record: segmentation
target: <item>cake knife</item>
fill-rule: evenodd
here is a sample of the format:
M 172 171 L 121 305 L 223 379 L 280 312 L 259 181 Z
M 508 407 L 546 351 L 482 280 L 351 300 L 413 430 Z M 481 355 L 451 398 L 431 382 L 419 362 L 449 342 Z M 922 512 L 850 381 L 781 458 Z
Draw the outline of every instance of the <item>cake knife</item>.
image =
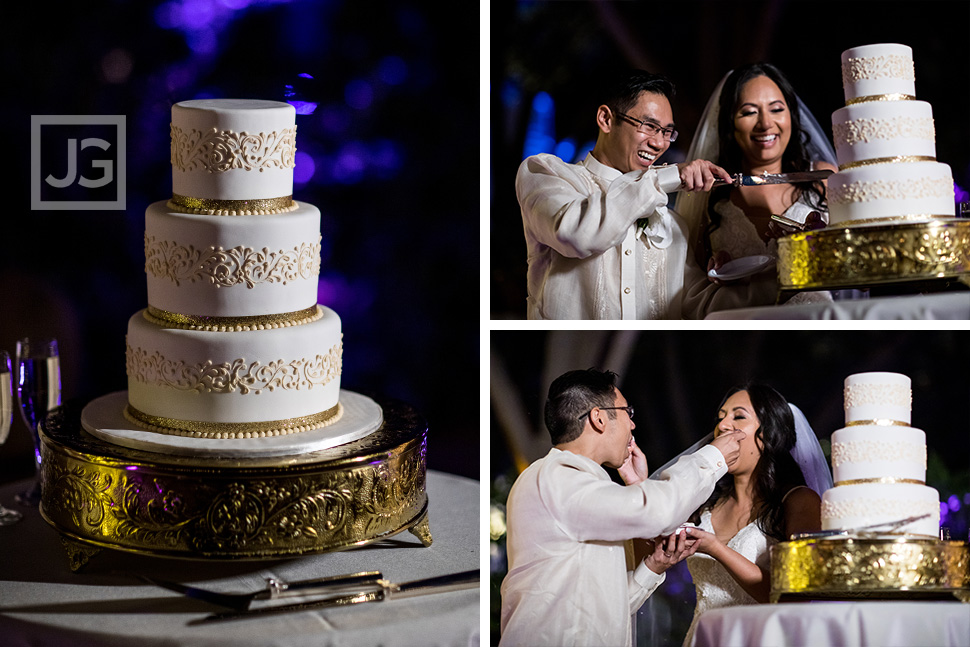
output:
M 368 571 L 350 574 L 290 582 L 286 582 L 276 578 L 268 578 L 265 587 L 252 593 L 236 594 L 217 592 L 145 576 L 137 576 L 144 581 L 179 593 L 191 598 L 201 600 L 240 611 L 247 610 L 253 601 L 275 599 L 313 594 L 326 594 L 331 597 L 359 591 L 368 586 L 378 586 L 383 576 L 380 571 Z
M 927 513 L 925 514 L 912 516 L 893 522 L 883 522 L 859 527 L 851 530 L 845 529 L 814 532 L 796 533 L 791 536 L 792 540 L 858 535 L 861 536 L 885 534 L 887 532 L 891 532 L 905 525 L 925 518 L 931 515 Z M 871 531 L 875 528 L 886 528 L 881 532 Z
M 730 182 L 719 178 L 715 179 L 714 187 L 729 184 L 737 187 L 744 186 L 759 186 L 813 181 L 826 179 L 834 171 L 828 170 L 808 171 L 771 174 L 766 172 L 760 175 L 746 175 L 739 173 L 733 175 Z
M 377 580 L 373 585 L 361 587 L 357 592 L 342 596 L 291 604 L 229 611 L 210 615 L 189 623 L 195 624 L 266 616 L 290 612 L 349 606 L 363 603 L 374 602 L 478 588 L 480 579 L 479 569 L 394 584 L 384 579 Z

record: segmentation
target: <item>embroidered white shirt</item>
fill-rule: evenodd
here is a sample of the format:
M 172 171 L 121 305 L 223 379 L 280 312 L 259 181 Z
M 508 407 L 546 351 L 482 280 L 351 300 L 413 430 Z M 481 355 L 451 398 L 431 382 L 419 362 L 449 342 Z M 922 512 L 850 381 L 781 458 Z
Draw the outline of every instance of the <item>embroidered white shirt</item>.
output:
M 510 567 L 502 585 L 501 646 L 622 646 L 632 644 L 631 616 L 666 577 L 652 572 L 642 561 L 632 572 L 627 570 L 625 542 L 635 537 L 649 538 L 671 533 L 710 496 L 716 482 L 727 470 L 722 454 L 714 446 L 706 446 L 697 452 L 681 458 L 658 480 L 649 480 L 627 487 L 612 481 L 605 469 L 589 458 L 554 448 L 522 472 L 512 487 L 507 504 L 507 551 Z

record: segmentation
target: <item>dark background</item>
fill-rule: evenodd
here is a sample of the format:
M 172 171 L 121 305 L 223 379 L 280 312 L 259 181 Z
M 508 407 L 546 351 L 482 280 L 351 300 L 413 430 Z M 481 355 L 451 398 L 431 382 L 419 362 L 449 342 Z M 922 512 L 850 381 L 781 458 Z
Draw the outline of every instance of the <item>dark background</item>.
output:
M 712 430 L 723 394 L 731 387 L 753 379 L 769 383 L 804 412 L 828 457 L 831 433 L 844 426 L 843 381 L 850 374 L 869 371 L 891 371 L 906 374 L 912 379 L 912 425 L 926 432 L 928 454 L 926 484 L 937 489 L 949 509 L 940 522 L 951 529 L 953 539 L 967 541 L 970 518 L 970 331 L 818 330 L 683 331 L 492 331 L 489 344 L 492 356 L 491 423 L 491 513 L 502 519 L 507 493 L 520 469 L 548 452 L 550 441 L 541 416 L 550 381 L 565 371 L 592 367 L 614 370 L 620 375 L 619 388 L 635 410 L 635 440 L 646 456 L 651 473 Z M 684 562 L 668 572 L 667 580 L 649 600 L 667 624 L 646 644 L 680 646 L 694 611 L 694 588 Z M 497 641 L 499 586 L 507 568 L 504 535 L 492 536 L 491 552 L 492 645 Z
M 526 256 L 520 211 L 513 191 L 517 165 L 529 154 L 561 150 L 581 159 L 596 141 L 595 109 L 600 102 L 591 89 L 605 73 L 635 67 L 667 75 L 677 86 L 672 108 L 680 136 L 660 161 L 672 163 L 681 161 L 689 148 L 697 122 L 714 87 L 728 70 L 748 62 L 767 61 L 781 68 L 831 140 L 831 114 L 845 104 L 841 80 L 840 53 L 852 47 L 893 41 L 913 48 L 917 98 L 931 103 L 934 112 L 938 160 L 951 166 L 955 182 L 965 192 L 970 190 L 970 56 L 967 52 L 970 6 L 966 0 L 909 2 L 807 0 L 719 1 L 680 0 L 673 2 L 598 2 L 572 1 L 491 3 L 491 67 L 490 306 L 493 319 L 525 318 Z
M 479 320 L 478 275 L 479 194 L 467 182 L 468 166 L 478 178 L 478 13 L 438 11 L 429 3 L 404 1 L 379 5 L 341 1 L 174 0 L 28 4 L 18 6 L 18 18 L 7 21 L 2 47 L 4 78 L 0 115 L 7 152 L 0 243 L 0 346 L 13 355 L 17 338 L 53 334 L 60 340 L 64 398 L 83 400 L 126 388 L 125 338 L 129 316 L 147 305 L 143 239 L 145 207 L 171 196 L 169 129 L 171 104 L 194 97 L 235 97 L 316 103 L 312 114 L 297 114 L 297 178 L 312 177 L 294 186 L 294 198 L 320 207 L 323 242 L 319 300 L 342 316 L 344 337 L 343 388 L 400 399 L 414 406 L 429 421 L 428 468 L 479 478 L 479 431 L 478 404 Z M 31 211 L 29 197 L 31 115 L 125 115 L 127 119 L 127 209 L 123 211 Z M 0 480 L 31 475 L 27 430 L 17 414 L 9 442 L 0 449 Z

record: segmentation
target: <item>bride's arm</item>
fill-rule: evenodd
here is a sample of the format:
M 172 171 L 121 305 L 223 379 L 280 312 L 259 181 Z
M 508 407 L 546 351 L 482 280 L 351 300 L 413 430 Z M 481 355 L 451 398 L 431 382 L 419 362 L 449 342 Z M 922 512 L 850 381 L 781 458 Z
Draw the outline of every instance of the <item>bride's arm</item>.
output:
M 732 549 L 722 542 L 713 534 L 706 531 L 694 528 L 688 528 L 689 537 L 699 539 L 697 552 L 708 554 L 722 564 L 743 590 L 760 603 L 765 603 L 769 601 L 770 587 L 770 577 L 768 573 L 739 553 Z

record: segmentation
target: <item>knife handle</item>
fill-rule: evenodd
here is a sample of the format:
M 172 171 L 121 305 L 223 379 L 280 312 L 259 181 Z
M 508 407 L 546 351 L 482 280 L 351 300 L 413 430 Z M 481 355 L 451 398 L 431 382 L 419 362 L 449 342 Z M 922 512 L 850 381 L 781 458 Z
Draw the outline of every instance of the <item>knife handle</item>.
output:
M 334 595 L 357 592 L 370 587 L 379 588 L 382 575 L 381 571 L 369 571 L 345 575 L 290 582 L 273 578 L 267 579 L 267 590 L 259 593 L 255 599 L 274 599 L 319 593 L 328 593 Z
M 480 580 L 480 574 L 479 569 L 467 571 L 388 586 L 385 590 L 385 598 L 394 599 L 421 595 L 432 592 L 437 593 L 450 592 L 478 587 Z

